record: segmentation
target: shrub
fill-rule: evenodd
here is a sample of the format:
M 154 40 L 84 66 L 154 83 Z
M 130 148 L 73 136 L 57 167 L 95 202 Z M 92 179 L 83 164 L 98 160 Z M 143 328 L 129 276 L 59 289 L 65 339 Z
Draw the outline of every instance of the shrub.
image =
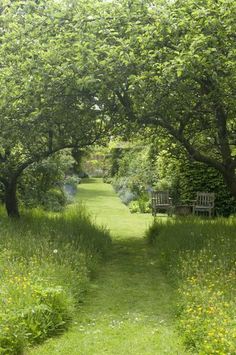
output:
M 51 211 L 57 212 L 62 211 L 63 208 L 65 207 L 67 200 L 66 196 L 63 190 L 54 188 L 50 190 L 42 197 L 41 202 L 42 207 L 46 210 Z
M 138 213 L 136 212 L 143 213 L 149 213 L 151 212 L 151 208 L 148 194 L 144 195 L 142 195 L 138 200 L 132 201 L 131 202 L 129 205 L 129 210 L 130 208 L 131 213 Z
M 158 180 L 155 184 L 154 182 L 154 186 L 153 186 L 155 190 L 170 190 L 172 187 L 172 182 L 170 180 L 166 179 L 162 179 Z
M 81 178 L 80 178 L 76 175 L 69 175 L 68 177 L 67 175 L 64 181 L 63 189 L 66 199 L 66 203 L 72 203 L 74 199 L 74 197 L 77 191 L 77 187 L 80 182 L 81 182 Z
M 0 286 L 0 354 L 20 354 L 26 345 L 44 340 L 46 338 L 64 330 L 68 327 L 72 319 L 76 307 L 83 297 L 88 285 L 90 273 L 95 269 L 98 262 L 106 253 L 110 245 L 110 238 L 107 232 L 94 226 L 83 209 L 71 208 L 60 214 L 43 212 L 37 209 L 26 213 L 20 220 L 10 221 L 1 213 L 0 265 L 1 275 Z
M 121 190 L 120 195 L 125 196 L 122 200 L 127 201 L 138 200 L 146 191 L 151 189 L 162 190 L 169 190 L 171 196 L 174 204 L 187 204 L 196 198 L 197 191 L 213 192 L 217 195 L 215 203 L 217 215 L 229 216 L 231 214 L 236 212 L 236 204 L 235 200 L 224 183 L 222 176 L 218 171 L 201 163 L 191 160 L 186 154 L 182 147 L 168 139 L 158 138 L 151 142 L 145 144 L 138 141 L 127 147 L 111 149 L 111 167 L 107 171 L 105 179 L 107 182 L 109 177 L 113 178 L 113 184 L 117 192 Z M 134 193 L 133 198 L 126 198 L 125 194 Z M 134 203 L 132 206 L 133 211 L 137 209 Z
M 179 328 L 184 337 L 186 343 L 194 353 L 203 354 L 233 354 L 236 347 L 235 321 L 236 313 L 236 269 L 235 258 L 236 252 L 235 233 L 236 219 L 205 221 L 198 219 L 187 219 L 185 220 L 171 220 L 165 223 L 154 222 L 148 233 L 148 239 L 156 248 L 161 267 L 167 273 L 178 290 L 179 300 L 177 311 Z
M 128 205 L 131 201 L 135 200 L 137 195 L 133 192 L 131 190 L 129 186 L 129 182 L 128 178 L 127 178 L 123 178 L 114 179 L 113 182 L 113 187 L 124 204 Z
M 135 213 L 140 212 L 139 202 L 136 200 L 131 202 L 130 201 L 129 208 L 131 213 Z
M 215 203 L 216 211 L 218 215 L 228 216 L 236 211 L 236 204 L 235 200 L 224 183 L 222 175 L 216 170 L 201 163 L 189 160 L 183 155 L 178 164 L 179 166 L 178 178 L 179 184 L 178 188 L 179 194 L 179 199 L 187 202 L 196 198 L 196 192 L 200 191 L 213 192 L 215 193 L 216 197 Z
M 31 208 L 39 206 L 43 207 L 45 210 L 60 211 L 62 210 L 68 201 L 67 196 L 63 188 L 64 184 L 68 181 L 74 187 L 78 179 L 72 175 L 67 177 L 65 182 L 65 174 L 70 171 L 74 161 L 69 153 L 65 151 L 66 152 L 59 152 L 52 157 L 49 158 L 31 166 L 25 170 L 19 181 L 18 196 L 22 205 Z M 1 197 L 1 186 L 0 188 L 0 199 Z
M 133 200 L 134 200 L 136 196 L 135 195 L 134 193 L 127 189 L 123 188 L 123 189 L 118 191 L 118 195 L 123 203 L 127 205 Z

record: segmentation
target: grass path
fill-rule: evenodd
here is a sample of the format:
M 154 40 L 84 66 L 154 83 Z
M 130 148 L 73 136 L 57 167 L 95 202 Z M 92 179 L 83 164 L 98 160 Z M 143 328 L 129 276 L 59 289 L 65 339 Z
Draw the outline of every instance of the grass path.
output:
M 121 355 L 178 354 L 182 355 L 186 353 L 174 328 L 174 321 L 171 311 L 174 300 L 173 291 L 167 283 L 159 269 L 151 249 L 146 245 L 143 237 L 146 229 L 153 218 L 149 215 L 132 215 L 126 207 L 122 204 L 109 185 L 103 183 L 99 180 L 90 180 L 79 187 L 78 199 L 84 201 L 91 214 L 96 216 L 96 223 L 106 225 L 110 230 L 113 240 L 113 247 L 108 260 L 100 268 L 98 277 L 93 282 L 79 313 L 77 322 L 72 329 L 60 337 L 49 340 L 43 345 L 33 350 L 29 354 L 98 355 L 108 354 Z

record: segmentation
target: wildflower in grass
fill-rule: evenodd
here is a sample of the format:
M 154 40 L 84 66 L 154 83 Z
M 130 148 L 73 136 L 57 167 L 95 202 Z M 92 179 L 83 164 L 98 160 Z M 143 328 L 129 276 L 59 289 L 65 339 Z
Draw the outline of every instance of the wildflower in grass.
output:
M 165 253 L 166 258 L 161 261 L 165 263 L 164 270 L 168 270 L 173 264 L 169 274 L 174 277 L 178 283 L 178 291 L 180 299 L 178 308 L 179 326 L 185 338 L 186 343 L 191 347 L 194 353 L 200 353 L 205 355 L 216 354 L 234 354 L 236 348 L 235 329 L 236 307 L 236 273 L 235 252 L 236 254 L 235 234 L 236 220 L 227 225 L 225 222 L 221 224 L 220 220 L 216 220 L 211 222 L 204 221 L 204 230 L 200 229 L 202 222 L 197 221 L 193 222 L 189 222 L 185 221 L 181 222 L 177 221 L 162 227 L 161 233 L 157 225 L 158 235 L 158 249 L 161 253 Z M 204 238 L 199 239 L 200 233 Z
M 46 222 L 41 224 L 40 231 L 33 221 L 22 218 L 17 224 L 9 225 L 10 231 L 10 239 L 2 233 L 0 241 L 0 270 L 2 271 L 1 280 L 0 315 L 0 353 L 18 353 L 18 346 L 20 341 L 24 344 L 44 339 L 52 333 L 66 328 L 71 319 L 76 304 L 81 298 L 87 288 L 88 280 L 88 270 L 92 269 L 100 257 L 100 253 L 109 241 L 109 236 L 90 224 L 89 220 L 84 220 L 76 211 L 74 218 L 72 214 L 68 220 L 62 215 L 50 218 L 46 215 L 39 217 Z M 55 230 L 58 238 L 52 243 L 51 230 Z M 70 223 L 74 229 L 68 236 L 67 230 Z M 3 350 L 9 340 L 11 349 Z M 85 237 L 79 234 L 82 227 L 85 231 Z M 55 257 L 60 251 L 61 258 Z

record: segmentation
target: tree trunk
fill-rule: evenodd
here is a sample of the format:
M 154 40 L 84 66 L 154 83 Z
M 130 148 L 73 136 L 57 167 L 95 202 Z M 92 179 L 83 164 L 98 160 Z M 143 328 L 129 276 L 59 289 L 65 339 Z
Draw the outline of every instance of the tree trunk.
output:
M 17 180 L 18 179 L 14 178 L 8 182 L 5 186 L 5 204 L 8 216 L 11 217 L 19 217 L 18 203 L 16 194 L 17 190 Z
M 226 170 L 223 174 L 223 176 L 225 183 L 228 187 L 231 193 L 235 200 L 236 200 L 236 173 L 234 168 Z

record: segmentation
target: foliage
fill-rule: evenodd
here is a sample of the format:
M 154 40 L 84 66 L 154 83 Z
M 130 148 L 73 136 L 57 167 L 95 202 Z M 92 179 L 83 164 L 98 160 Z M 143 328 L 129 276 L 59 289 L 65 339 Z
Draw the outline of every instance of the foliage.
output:
M 46 210 L 50 211 L 59 212 L 63 210 L 63 209 L 66 205 L 68 201 L 68 200 L 65 193 L 62 189 L 57 189 L 50 189 L 45 196 L 43 196 L 40 202 L 41 202 L 41 206 Z
M 121 199 L 124 204 L 129 204 L 132 200 L 136 199 L 136 197 L 137 195 L 132 191 L 130 186 L 129 183 L 129 178 L 124 177 L 122 178 L 113 179 L 112 182 L 113 187 L 116 192 Z
M 236 197 L 235 118 L 235 107 L 234 102 L 236 78 L 235 55 L 235 9 L 234 2 L 230 0 L 197 2 L 193 0 L 143 2 L 123 0 L 119 2 L 100 2 L 92 12 L 92 21 L 86 24 L 83 35 L 89 44 L 86 59 L 91 78 L 97 80 L 97 97 L 107 109 L 123 135 L 129 136 L 131 132 L 149 128 L 148 133 L 157 135 L 164 133 L 180 143 L 192 158 L 218 170 L 232 195 Z
M 151 211 L 151 209 L 149 197 L 148 195 L 144 195 L 137 200 L 131 201 L 130 205 L 129 203 L 129 208 L 132 214 L 133 213 L 138 213 L 136 212 L 143 213 L 150 213 Z
M 81 178 L 80 178 L 76 175 L 73 174 L 73 175 L 66 176 L 65 180 L 64 181 L 63 189 L 66 196 L 66 202 L 68 203 L 72 203 L 74 199 L 75 195 L 77 191 L 77 187 L 80 182 L 81 182 Z
M 120 147 L 116 147 L 110 150 L 112 151 L 110 153 L 111 157 L 110 159 L 111 161 L 110 166 L 111 164 L 108 174 L 109 176 L 113 177 L 119 174 L 119 161 L 122 157 L 124 154 L 124 149 Z
M 147 192 L 152 182 L 154 171 L 149 155 L 150 148 L 148 144 L 145 148 L 137 143 L 132 143 L 129 148 L 113 148 L 111 152 L 110 165 L 110 175 L 112 178 L 111 182 L 115 190 L 121 199 L 126 204 L 128 204 L 132 212 L 148 212 L 149 210 L 148 204 L 149 196 Z
M 69 209 L 62 214 L 47 214 L 39 210 L 33 210 L 24 214 L 21 220 L 9 221 L 1 210 L 1 237 L 0 244 L 1 248 L 0 257 L 1 281 L 0 310 L 0 354 L 19 354 L 27 344 L 41 341 L 56 333 L 60 333 L 67 328 L 72 321 L 76 306 L 83 299 L 83 295 L 88 286 L 90 274 L 96 267 L 98 261 L 105 253 L 110 244 L 110 238 L 106 231 L 93 225 L 84 210 L 76 207 Z
M 80 32 L 75 29 L 75 21 L 79 25 L 82 9 L 78 12 L 67 3 L 63 4 L 52 1 L 40 1 L 40 7 L 36 1 L 27 2 L 18 0 L 13 2 L 4 1 L 0 10 L 0 55 L 2 59 L 0 77 L 1 89 L 0 100 L 1 113 L 0 123 L 1 131 L 0 142 L 0 179 L 5 191 L 5 203 L 9 216 L 19 216 L 16 194 L 18 180 L 25 169 L 66 148 L 81 148 L 92 144 L 104 135 L 104 123 L 109 120 L 96 107 L 96 99 L 93 94 L 94 90 L 87 85 L 87 79 L 80 62 L 80 57 L 78 50 L 81 44 Z
M 72 149 L 71 153 L 74 160 L 73 169 L 73 173 L 76 173 L 79 177 L 83 178 L 85 173 L 83 170 L 82 163 L 84 158 L 87 157 L 90 151 L 90 150 L 88 147 L 85 151 L 85 149 L 79 149 L 76 148 Z
M 18 191 L 19 200 L 23 206 L 30 207 L 43 206 L 45 209 L 57 211 L 61 210 L 65 205 L 67 201 L 67 197 L 63 189 L 64 185 L 69 183 L 74 189 L 76 182 L 72 179 L 65 178 L 65 176 L 71 168 L 73 164 L 73 160 L 68 152 L 60 152 L 54 156 L 42 161 L 41 163 L 35 164 L 26 169 L 19 180 Z
M 160 261 L 160 265 L 169 276 L 178 289 L 179 301 L 177 313 L 179 328 L 184 337 L 186 343 L 194 353 L 213 354 L 233 354 L 236 345 L 235 322 L 235 314 L 236 306 L 235 301 L 236 291 L 235 274 L 236 270 L 235 265 L 235 227 L 236 223 L 235 219 L 217 219 L 213 221 L 209 221 L 198 219 L 176 219 L 162 223 L 157 221 L 152 225 L 147 234 L 149 240 L 153 245 Z
M 114 159 L 116 166 L 117 172 L 112 181 L 113 185 L 118 193 L 126 203 L 135 200 L 149 199 L 148 193 L 151 189 L 158 190 L 169 190 L 174 204 L 191 204 L 196 197 L 197 191 L 213 192 L 217 195 L 215 203 L 217 215 L 222 215 L 226 216 L 235 213 L 236 207 L 234 198 L 229 192 L 224 182 L 221 174 L 215 169 L 189 159 L 186 154 L 180 146 L 172 143 L 168 140 L 162 138 L 153 142 L 146 140 L 146 146 L 142 147 L 135 145 L 131 148 L 121 150 L 118 159 Z M 130 205 L 132 212 L 148 211 L 148 205 L 142 208 L 139 202 L 135 202 Z M 135 194 L 132 197 L 131 193 Z
M 179 182 L 178 186 L 179 196 L 180 200 L 187 202 L 196 198 L 196 192 L 201 191 L 214 192 L 216 197 L 215 203 L 216 209 L 216 214 L 221 215 L 228 216 L 236 212 L 236 202 L 232 195 L 229 192 L 224 182 L 220 173 L 216 170 L 201 163 L 190 161 L 183 157 L 179 162 L 179 172 L 178 176 Z
M 118 2 L 102 1 L 63 1 L 46 0 L 28 2 L 17 0 L 13 2 L 3 1 L 0 11 L 0 55 L 2 59 L 0 77 L 1 89 L 0 100 L 1 114 L 0 179 L 4 190 L 6 207 L 9 215 L 19 216 L 16 192 L 19 178 L 25 169 L 66 148 L 73 149 L 79 160 L 78 151 L 98 141 L 103 142 L 107 140 L 107 134 L 121 135 L 127 139 L 136 132 L 152 136 L 165 136 L 180 144 L 188 153 L 191 158 L 219 171 L 232 196 L 236 197 L 235 116 L 234 98 L 236 78 L 235 55 L 235 8 L 232 0 L 212 1 L 179 0 L 175 1 L 136 1 L 123 0 Z M 97 158 L 92 165 L 97 166 Z
M 109 148 L 102 146 L 95 146 L 89 151 L 87 151 L 87 154 L 82 161 L 81 165 L 83 170 L 88 176 L 95 177 L 102 177 L 106 175 L 107 169 L 107 159 L 109 152 Z
M 157 154 L 155 164 L 155 168 L 157 172 L 157 178 L 153 185 L 157 189 L 169 190 L 174 204 L 183 203 L 191 204 L 196 197 L 197 191 L 214 192 L 216 196 L 216 200 L 215 202 L 217 215 L 229 216 L 231 214 L 235 213 L 235 200 L 227 188 L 221 174 L 216 169 L 209 167 L 202 163 L 194 161 L 188 157 L 181 147 L 171 144 L 168 140 L 164 143 L 162 140 L 162 147 L 159 146 L 159 151 Z

